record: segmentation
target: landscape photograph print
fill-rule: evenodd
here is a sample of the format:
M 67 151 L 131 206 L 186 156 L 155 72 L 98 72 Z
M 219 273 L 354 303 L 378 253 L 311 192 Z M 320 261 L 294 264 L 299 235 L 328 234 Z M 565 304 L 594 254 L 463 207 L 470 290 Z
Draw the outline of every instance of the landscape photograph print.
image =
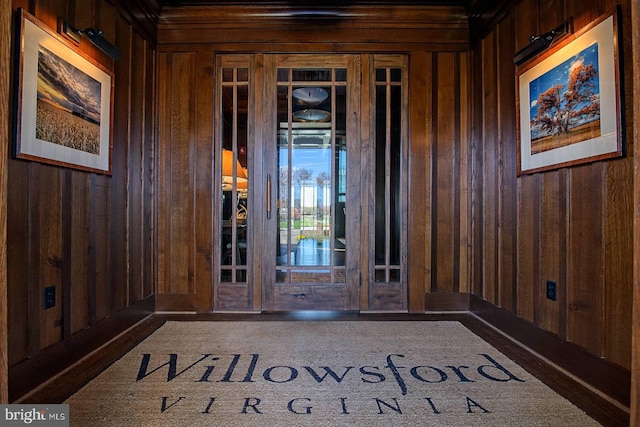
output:
M 40 46 L 38 57 L 38 73 L 36 127 L 36 138 L 42 140 L 93 154 L 98 154 L 100 147 L 100 128 L 101 84 L 97 81 L 77 68 L 71 65 L 44 47 Z
M 531 153 L 534 154 L 590 139 L 600 137 L 600 91 L 598 67 L 598 44 L 596 42 L 573 57 L 534 80 L 529 84 L 531 101 L 530 116 Z
M 13 123 L 13 156 L 18 159 L 43 163 L 97 173 L 111 175 L 111 169 L 114 79 L 113 72 L 68 38 L 63 36 L 21 8 L 17 8 L 16 18 L 19 23 L 20 39 L 14 46 L 15 64 L 14 79 L 15 101 L 14 107 L 16 119 Z
M 621 112 L 624 108 L 620 88 L 621 60 L 618 48 L 620 9 L 615 8 L 574 33 L 570 33 L 549 46 L 547 50 L 520 65 L 516 69 L 517 159 L 517 175 L 528 174 L 624 156 Z

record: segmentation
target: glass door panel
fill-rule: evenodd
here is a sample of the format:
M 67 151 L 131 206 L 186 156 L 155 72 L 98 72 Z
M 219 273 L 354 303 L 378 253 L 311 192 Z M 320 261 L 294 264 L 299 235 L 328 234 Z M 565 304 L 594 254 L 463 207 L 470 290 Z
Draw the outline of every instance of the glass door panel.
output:
M 276 278 L 279 283 L 311 282 L 315 283 L 344 281 L 346 243 L 344 233 L 344 208 L 346 168 L 345 146 L 346 142 L 344 115 L 336 112 L 345 109 L 346 97 L 344 83 L 340 86 L 317 84 L 318 80 L 331 79 L 333 70 L 310 70 L 280 69 L 279 74 L 291 73 L 294 77 L 311 79 L 307 82 L 298 80 L 295 85 L 291 82 L 278 86 L 278 96 L 292 101 L 278 103 L 278 200 L 278 238 L 276 244 Z M 336 70 L 342 75 L 345 70 Z
M 348 88 L 349 62 L 344 55 L 339 66 L 328 66 L 314 67 L 310 64 L 285 66 L 275 61 L 275 112 L 274 147 L 271 155 L 275 157 L 274 173 L 275 219 L 271 225 L 276 229 L 273 256 L 269 263 L 274 266 L 275 276 L 271 285 L 265 288 L 269 309 L 344 309 L 354 304 L 352 287 L 358 283 L 348 283 L 347 271 L 350 259 L 357 259 L 357 254 L 349 258 L 350 241 L 347 231 L 349 224 L 347 217 L 348 208 L 347 179 L 357 179 L 357 173 L 348 178 L 348 162 L 351 155 L 357 153 L 358 140 L 350 135 L 356 133 L 347 121 L 347 111 L 351 108 Z

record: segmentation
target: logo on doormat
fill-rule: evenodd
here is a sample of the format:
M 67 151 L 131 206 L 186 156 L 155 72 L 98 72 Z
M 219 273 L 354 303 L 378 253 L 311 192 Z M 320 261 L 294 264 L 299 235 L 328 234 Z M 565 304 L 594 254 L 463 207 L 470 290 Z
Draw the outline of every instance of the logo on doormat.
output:
M 321 389 L 323 396 L 322 400 L 325 405 L 332 386 L 341 385 L 343 389 L 354 389 L 364 385 L 368 386 L 368 405 L 379 414 L 391 412 L 402 413 L 403 407 L 402 398 L 395 395 L 407 396 L 413 391 L 423 392 L 425 384 L 457 383 L 461 384 L 479 383 L 502 384 L 511 382 L 520 383 L 525 382 L 488 354 L 480 353 L 474 365 L 461 365 L 407 364 L 405 354 L 389 354 L 377 365 L 298 365 L 290 363 L 272 364 L 263 364 L 260 354 L 237 354 L 222 356 L 207 353 L 188 359 L 175 353 L 161 356 L 143 353 L 136 377 L 137 384 L 152 380 L 167 383 L 185 381 L 207 386 L 210 392 L 221 391 L 217 386 L 225 383 L 250 384 L 274 384 L 291 387 L 295 386 L 296 390 Z M 311 397 L 301 396 L 284 399 L 282 403 L 291 414 L 311 414 L 314 401 Z M 252 395 L 239 397 L 236 403 L 239 413 L 264 413 L 264 397 Z M 482 404 L 479 399 L 464 395 L 460 397 L 462 407 L 469 413 L 490 413 L 491 409 Z M 159 412 L 165 412 L 184 403 L 190 398 L 186 396 L 160 396 Z M 337 396 L 329 399 L 338 414 L 350 414 L 354 398 Z M 200 403 L 203 414 L 213 413 L 220 404 L 220 396 L 210 396 Z M 426 409 L 436 414 L 442 413 L 437 397 L 425 396 L 423 400 Z M 380 395 L 376 395 L 376 387 L 380 388 Z M 358 408 L 362 408 L 362 402 L 357 403 Z M 226 398 L 225 407 L 230 402 Z

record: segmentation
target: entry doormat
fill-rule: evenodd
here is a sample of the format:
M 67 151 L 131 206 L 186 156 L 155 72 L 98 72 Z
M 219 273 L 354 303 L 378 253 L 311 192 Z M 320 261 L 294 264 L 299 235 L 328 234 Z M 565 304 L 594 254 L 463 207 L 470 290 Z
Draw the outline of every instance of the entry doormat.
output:
M 314 426 L 573 426 L 600 425 L 457 321 L 308 321 L 184 322 L 170 321 L 164 325 L 65 402 L 70 405 L 70 424 L 74 426 Z

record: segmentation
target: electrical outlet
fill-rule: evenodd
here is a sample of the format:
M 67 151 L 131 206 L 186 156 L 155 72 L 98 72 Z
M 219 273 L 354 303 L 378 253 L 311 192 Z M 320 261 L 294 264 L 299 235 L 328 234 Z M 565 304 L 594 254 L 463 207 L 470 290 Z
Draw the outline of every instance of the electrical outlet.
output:
M 556 290 L 557 292 L 557 287 L 556 282 L 548 280 L 547 279 L 546 286 L 546 294 L 547 298 L 551 300 L 556 301 L 557 297 Z
M 56 302 L 55 287 L 56 286 L 49 286 L 44 288 L 43 305 L 44 310 L 54 307 Z

